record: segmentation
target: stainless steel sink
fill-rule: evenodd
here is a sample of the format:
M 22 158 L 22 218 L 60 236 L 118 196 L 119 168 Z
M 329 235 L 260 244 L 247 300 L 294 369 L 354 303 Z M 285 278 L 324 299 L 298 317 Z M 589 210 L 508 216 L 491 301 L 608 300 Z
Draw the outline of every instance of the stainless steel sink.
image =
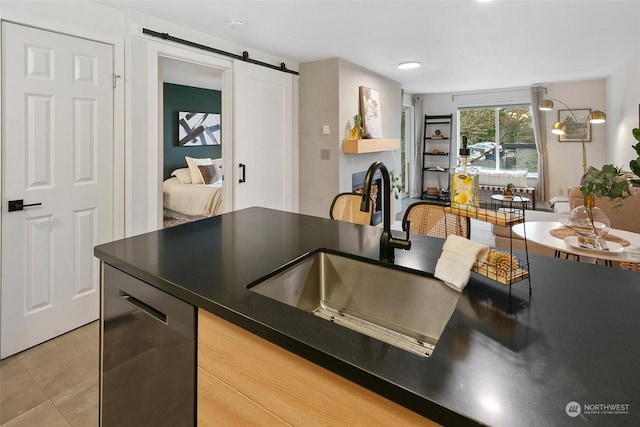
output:
M 279 273 L 250 287 L 253 291 L 377 339 L 423 356 L 430 356 L 461 295 L 439 280 L 391 268 L 321 251 L 302 259 Z

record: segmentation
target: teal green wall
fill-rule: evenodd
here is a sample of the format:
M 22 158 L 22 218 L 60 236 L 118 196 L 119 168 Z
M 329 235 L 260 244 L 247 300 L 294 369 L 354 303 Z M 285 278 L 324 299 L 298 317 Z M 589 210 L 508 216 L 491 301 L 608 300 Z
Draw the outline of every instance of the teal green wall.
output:
M 173 170 L 182 167 L 187 167 L 184 156 L 199 158 L 209 157 L 214 158 L 220 158 L 222 145 L 181 147 L 177 145 L 178 137 L 178 112 L 183 111 L 221 113 L 221 91 L 164 83 L 163 88 L 163 96 L 164 100 L 163 111 L 164 141 L 164 179 L 168 178 Z

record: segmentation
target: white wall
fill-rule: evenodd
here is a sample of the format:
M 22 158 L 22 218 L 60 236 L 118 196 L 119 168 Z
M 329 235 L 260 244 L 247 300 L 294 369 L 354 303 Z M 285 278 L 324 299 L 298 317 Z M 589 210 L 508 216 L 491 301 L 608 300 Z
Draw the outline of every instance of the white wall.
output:
M 458 128 L 457 111 L 458 105 L 454 100 L 452 94 L 427 94 L 421 96 L 423 100 L 423 115 L 444 115 L 453 114 L 452 123 L 452 128 L 451 141 L 455 151 L 452 157 L 453 166 L 455 166 L 455 161 L 458 145 Z M 423 129 L 424 117 L 422 117 L 419 124 L 422 130 Z M 422 137 L 421 135 L 420 144 L 423 143 Z
M 607 78 L 606 88 L 607 92 L 607 100 L 608 130 L 608 141 L 606 155 L 607 162 L 630 171 L 629 162 L 638 156 L 631 146 L 637 143 L 631 132 L 633 128 L 640 128 L 640 78 L 640 55 L 633 58 L 617 71 Z
M 361 154 L 342 154 L 342 141 L 349 138 L 349 131 L 352 126 L 353 116 L 359 112 L 359 87 L 364 86 L 379 90 L 381 99 L 382 125 L 385 138 L 400 139 L 400 133 L 402 100 L 400 84 L 340 58 L 323 60 L 300 64 L 300 208 L 302 213 L 328 218 L 331 202 L 337 193 L 352 191 L 351 175 L 356 172 L 366 171 L 373 161 L 383 161 L 389 170 L 400 171 L 400 150 Z M 322 149 L 329 150 L 329 160 L 320 159 Z M 322 132 L 323 125 L 330 125 L 330 134 L 325 136 Z
M 142 34 L 143 27 L 227 51 L 240 54 L 247 49 L 251 58 L 276 65 L 284 62 L 288 69 L 297 70 L 298 64 L 287 59 L 257 51 L 152 17 L 131 11 L 124 12 L 87 1 L 3 1 L 0 15 L 2 19 L 103 42 L 114 45 L 114 73 L 121 76 L 114 97 L 115 103 L 116 141 L 115 166 L 117 179 L 115 184 L 117 220 L 115 228 L 117 237 L 127 236 L 155 229 L 160 225 L 162 200 L 161 187 L 161 121 L 159 117 L 159 106 L 158 45 L 164 45 L 163 52 L 171 52 L 177 59 L 191 58 L 195 64 L 209 65 L 214 64 L 222 69 L 231 62 L 229 58 L 157 39 Z M 233 129 L 230 120 L 223 129 Z M 230 73 L 221 80 L 231 82 Z M 293 108 L 298 105 L 295 98 Z M 228 96 L 222 103 L 229 102 Z
M 423 152 L 424 134 L 424 115 L 445 115 L 452 114 L 452 124 L 451 135 L 449 135 L 452 149 L 449 158 L 449 168 L 454 168 L 457 166 L 458 150 L 458 127 L 457 110 L 458 106 L 451 94 L 430 94 L 426 95 L 421 95 L 423 102 L 423 117 L 417 119 L 418 121 L 417 125 L 421 130 L 422 134 L 417 142 L 420 144 L 420 152 Z M 444 172 L 426 173 L 422 189 L 425 190 L 429 187 L 437 187 L 447 191 L 448 183 L 448 177 Z M 444 141 L 437 141 L 437 148 L 445 144 Z M 442 132 L 446 136 L 449 131 L 447 130 Z M 440 160 L 436 164 L 441 165 Z M 430 131 L 434 131 L 433 126 Z M 421 175 L 421 170 L 417 172 Z
M 593 166 L 599 168 L 607 162 L 607 129 L 612 122 L 606 100 L 606 84 L 605 79 L 584 81 L 547 84 L 547 96 L 558 99 L 573 109 L 583 109 L 600 110 L 605 112 L 608 116 L 607 122 L 603 124 L 591 124 L 591 142 L 586 142 L 587 156 L 587 166 Z M 551 127 L 558 119 L 558 109 L 567 109 L 559 103 L 554 101 L 554 110 L 546 112 L 547 128 L 547 143 L 549 170 L 549 196 L 566 193 L 566 188 L 578 184 L 583 173 L 582 160 L 582 150 L 580 142 L 559 142 L 557 136 L 551 133 Z
M 220 91 L 222 88 L 222 84 L 221 80 L 222 74 L 220 70 L 212 69 L 207 67 L 203 67 L 189 62 L 179 61 L 168 58 L 162 58 L 161 62 L 162 68 L 162 82 L 200 88 Z
M 598 168 L 607 162 L 607 128 L 612 121 L 607 106 L 605 79 L 587 81 L 546 84 L 548 97 L 559 99 L 570 107 L 576 109 L 590 108 L 605 111 L 609 117 L 604 125 L 592 125 L 592 141 L 586 143 L 587 151 L 587 164 Z M 577 184 L 582 176 L 582 151 L 580 142 L 559 142 L 557 136 L 551 133 L 551 126 L 558 118 L 558 109 L 566 109 L 560 103 L 555 102 L 554 110 L 545 113 L 547 124 L 547 143 L 549 167 L 549 181 L 548 186 L 550 196 L 566 192 L 566 188 Z M 486 91 L 452 94 L 423 94 L 423 109 L 425 114 L 454 114 L 454 135 L 457 135 L 457 121 L 455 117 L 458 108 L 468 106 L 501 105 L 525 102 L 530 102 L 529 88 L 515 88 L 496 91 Z M 536 185 L 531 178 L 528 184 Z
M 402 100 L 401 84 L 347 61 L 340 59 L 339 99 L 340 99 L 339 111 L 340 151 L 342 148 L 342 139 L 349 139 L 349 130 L 352 125 L 353 116 L 359 112 L 359 87 L 363 86 L 379 90 L 380 94 L 383 138 L 392 139 L 400 139 Z M 357 172 L 366 171 L 371 164 L 377 161 L 382 161 L 390 171 L 394 170 L 400 173 L 400 150 L 359 154 L 344 154 L 340 152 L 340 169 L 339 192 L 352 191 L 352 174 Z
M 162 220 L 161 125 L 158 114 L 160 107 L 158 77 L 158 56 L 164 56 L 222 70 L 222 87 L 223 91 L 222 108 L 222 141 L 232 141 L 233 129 L 231 97 L 223 94 L 231 94 L 231 78 L 232 60 L 227 57 L 180 45 L 142 34 L 142 28 L 168 33 L 173 36 L 238 54 L 247 49 L 252 59 L 274 64 L 285 63 L 288 69 L 298 70 L 297 63 L 262 52 L 258 52 L 172 23 L 132 11 L 124 12 L 126 24 L 125 34 L 127 47 L 126 64 L 129 71 L 127 82 L 127 172 L 134 179 L 127 181 L 127 236 L 159 228 Z M 224 206 L 228 207 L 232 193 L 232 180 L 225 180 L 223 187 Z M 223 163 L 232 164 L 232 150 L 223 142 Z
M 112 40 L 116 37 L 122 38 L 123 34 L 124 24 L 122 13 L 118 10 L 95 3 L 84 1 L 35 1 L 13 0 L 1 0 L 0 18 L 18 23 L 25 24 L 48 30 L 60 32 L 75 36 L 80 36 L 98 41 Z
M 339 191 L 339 171 L 340 141 L 344 133 L 339 124 L 339 62 L 338 58 L 324 60 L 300 64 L 300 78 L 299 82 L 300 94 L 299 146 L 300 164 L 300 212 L 317 216 L 327 217 L 332 199 Z M 321 160 L 321 150 L 329 150 L 329 160 Z M 323 125 L 328 125 L 330 130 L 329 135 L 323 135 Z

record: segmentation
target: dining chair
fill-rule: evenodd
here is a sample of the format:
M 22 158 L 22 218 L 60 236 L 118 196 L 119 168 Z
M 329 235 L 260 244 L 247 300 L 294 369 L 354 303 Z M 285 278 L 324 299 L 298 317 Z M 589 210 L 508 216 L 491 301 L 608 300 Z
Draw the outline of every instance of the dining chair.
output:
M 333 200 L 330 209 L 330 218 L 337 220 L 366 225 L 370 225 L 373 211 L 373 203 L 370 203 L 370 207 L 369 211 L 365 212 L 360 211 L 360 206 L 362 199 L 362 195 L 355 193 L 339 193 Z
M 633 262 L 623 261 L 619 263 L 618 267 L 622 269 L 634 271 L 640 271 L 640 262 Z
M 470 223 L 468 218 L 445 212 L 443 205 L 426 202 L 416 202 L 408 207 L 403 218 L 402 225 L 403 231 L 407 231 L 407 223 L 410 222 L 410 233 L 418 234 L 442 238 L 445 238 L 451 234 L 469 238 L 470 234 Z

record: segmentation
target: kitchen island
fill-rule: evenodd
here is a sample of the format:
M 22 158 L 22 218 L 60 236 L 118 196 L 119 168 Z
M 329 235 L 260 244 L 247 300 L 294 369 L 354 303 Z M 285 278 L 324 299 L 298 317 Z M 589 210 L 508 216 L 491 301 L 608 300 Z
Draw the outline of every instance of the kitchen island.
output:
M 513 284 L 510 299 L 507 287 L 473 274 L 431 356 L 427 359 L 342 327 L 249 290 L 249 286 L 308 253 L 321 249 L 352 255 L 377 263 L 381 229 L 268 209 L 251 208 L 97 246 L 94 254 L 104 263 L 233 324 L 440 424 L 546 425 L 595 423 L 599 425 L 637 425 L 640 421 L 640 385 L 635 378 L 638 360 L 640 324 L 637 314 L 640 303 L 640 276 L 635 272 L 530 255 L 532 296 L 526 282 Z M 395 267 L 431 276 L 444 241 L 412 234 L 412 250 L 396 252 Z M 572 401 L 580 405 L 580 415 L 566 409 Z

